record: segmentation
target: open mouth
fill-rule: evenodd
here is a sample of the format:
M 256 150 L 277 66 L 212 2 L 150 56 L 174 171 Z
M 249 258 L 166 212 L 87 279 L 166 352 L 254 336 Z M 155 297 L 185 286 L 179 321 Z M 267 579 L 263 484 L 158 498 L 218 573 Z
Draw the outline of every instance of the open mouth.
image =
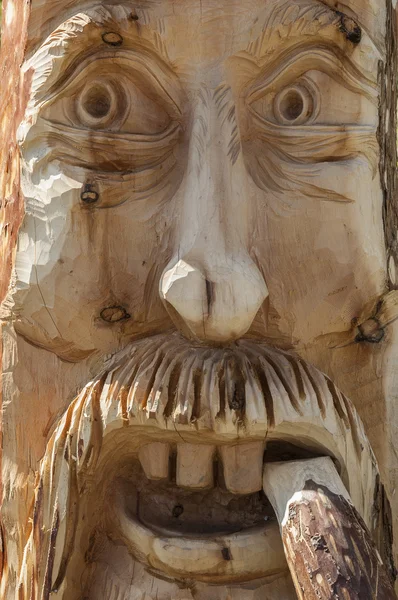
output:
M 103 372 L 86 385 L 59 421 L 49 443 L 42 463 L 40 488 L 48 494 L 38 498 L 36 513 L 40 515 L 40 503 L 53 509 L 45 513 L 42 521 L 36 519 L 34 534 L 40 539 L 44 529 L 47 533 L 37 552 L 38 561 L 53 562 L 53 588 L 58 589 L 66 576 L 71 548 L 82 521 L 88 533 L 101 529 L 113 541 L 124 546 L 132 557 L 158 578 L 182 582 L 229 583 L 250 582 L 288 571 L 278 522 L 263 490 L 263 474 L 266 463 L 328 456 L 332 458 L 355 507 L 370 529 L 374 528 L 373 502 L 377 479 L 377 466 L 355 408 L 326 375 L 294 355 L 251 340 L 241 340 L 224 348 L 211 348 L 192 344 L 176 333 L 143 339 L 128 346 L 108 361 Z M 78 509 L 76 505 L 77 490 L 83 490 Z M 60 525 L 55 532 L 53 523 Z
M 224 582 L 247 581 L 277 574 L 288 570 L 285 558 L 277 520 L 273 509 L 262 488 L 262 472 L 265 463 L 286 459 L 314 457 L 313 452 L 284 443 L 271 442 L 266 450 L 264 442 L 244 442 L 237 444 L 212 445 L 183 443 L 174 445 L 161 442 L 154 442 L 140 446 L 137 459 L 132 461 L 128 472 L 113 485 L 118 529 L 133 556 L 157 574 L 165 574 L 183 580 L 191 579 L 215 584 Z

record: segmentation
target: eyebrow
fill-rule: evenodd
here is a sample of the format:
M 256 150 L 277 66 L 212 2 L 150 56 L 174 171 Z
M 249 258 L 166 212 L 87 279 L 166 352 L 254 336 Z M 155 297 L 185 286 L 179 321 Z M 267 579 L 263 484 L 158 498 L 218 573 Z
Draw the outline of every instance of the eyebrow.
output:
M 94 58 L 104 52 L 112 52 L 117 59 L 118 45 L 107 44 L 103 36 L 107 33 L 115 33 L 129 40 L 130 45 L 120 45 L 120 51 L 125 53 L 132 52 L 153 53 L 153 57 L 162 62 L 165 68 L 170 68 L 170 61 L 165 42 L 160 33 L 152 28 L 146 29 L 146 36 L 142 37 L 139 32 L 132 7 L 125 7 L 115 11 L 114 7 L 96 7 L 73 14 L 48 35 L 41 45 L 31 54 L 24 64 L 25 69 L 33 68 L 32 86 L 37 90 L 46 85 L 50 91 L 53 85 L 58 85 L 60 79 L 65 78 L 70 69 L 90 55 Z M 98 33 L 97 44 L 88 33 L 87 28 Z M 62 66 L 62 71 L 54 65 L 59 61 Z M 53 78 L 51 74 L 58 70 L 58 75 Z M 140 14 L 143 18 L 146 12 L 140 9 Z M 135 6 L 141 5 L 140 0 Z M 153 4 L 153 0 L 146 1 Z
M 79 14 L 86 14 L 99 6 L 93 4 L 92 0 L 69 0 L 69 3 L 65 0 L 31 0 L 31 9 L 29 21 L 27 52 L 30 55 L 36 52 L 46 41 L 51 36 L 62 28 L 65 22 L 70 22 L 73 18 Z M 137 9 L 141 11 L 145 11 L 159 4 L 162 0 L 137 0 L 129 5 L 129 11 L 133 13 Z M 121 0 L 107 0 L 106 5 L 98 8 L 105 10 L 121 5 Z M 45 20 L 43 23 L 43 12 L 45 8 Z
M 283 0 L 278 5 L 274 5 L 269 8 L 265 17 L 262 31 L 258 38 L 247 47 L 246 53 L 259 60 L 270 53 L 270 48 L 273 44 L 275 49 L 287 43 L 293 44 L 297 40 L 302 41 L 305 36 L 324 36 L 333 26 L 341 37 L 342 42 L 349 40 L 356 44 L 360 42 L 362 31 L 358 24 L 350 17 L 323 4 L 314 4 L 313 0 L 305 0 L 295 3 L 290 0 Z

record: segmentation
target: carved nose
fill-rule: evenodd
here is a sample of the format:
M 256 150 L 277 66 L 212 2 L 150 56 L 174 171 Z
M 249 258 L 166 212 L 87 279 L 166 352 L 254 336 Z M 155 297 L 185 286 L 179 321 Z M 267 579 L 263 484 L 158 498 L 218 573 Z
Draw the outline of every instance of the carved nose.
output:
M 268 295 L 267 287 L 259 270 L 249 257 L 237 257 L 217 266 L 212 266 L 211 270 L 187 258 L 174 261 L 165 270 L 160 283 L 160 293 L 167 306 L 172 307 L 170 313 L 173 318 L 182 319 L 194 336 L 204 341 L 227 342 L 240 338 L 248 331 L 259 308 Z

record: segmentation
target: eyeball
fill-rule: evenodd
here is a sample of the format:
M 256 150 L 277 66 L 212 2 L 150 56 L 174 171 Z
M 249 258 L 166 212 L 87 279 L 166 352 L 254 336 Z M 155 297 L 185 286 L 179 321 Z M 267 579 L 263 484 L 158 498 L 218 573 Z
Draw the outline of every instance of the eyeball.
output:
M 299 125 L 306 124 L 313 120 L 316 115 L 317 105 L 317 96 L 315 88 L 304 81 L 296 84 L 287 86 L 283 89 L 275 96 L 273 106 L 274 117 L 277 122 L 284 125 Z
M 126 112 L 126 100 L 125 95 L 115 82 L 95 80 L 89 82 L 85 85 L 77 98 L 75 107 L 76 115 L 83 126 L 90 127 L 96 129 L 106 129 L 114 126 L 124 119 Z

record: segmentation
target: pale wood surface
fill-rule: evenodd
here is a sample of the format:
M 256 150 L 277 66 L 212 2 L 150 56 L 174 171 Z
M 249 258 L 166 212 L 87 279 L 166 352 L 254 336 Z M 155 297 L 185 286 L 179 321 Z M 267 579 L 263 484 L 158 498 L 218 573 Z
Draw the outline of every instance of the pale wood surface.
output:
M 176 482 L 180 487 L 199 488 L 205 488 L 212 487 L 214 483 L 213 463 L 215 456 L 215 446 L 208 445 L 204 446 L 185 443 L 177 446 Z
M 138 455 L 140 462 L 148 479 L 155 480 L 168 478 L 169 472 L 169 462 L 170 448 L 168 444 L 157 442 L 141 446 Z
M 220 450 L 223 463 L 225 484 L 228 489 L 237 494 L 247 494 L 256 492 L 262 489 L 262 477 L 264 449 L 265 445 L 261 441 L 248 444 L 241 444 L 230 447 L 224 445 Z
M 268 465 L 267 448 L 275 444 L 280 455 L 333 455 L 354 506 L 376 541 L 391 577 L 398 558 L 398 465 L 397 211 L 395 199 L 396 58 L 395 4 L 390 0 L 171 0 L 138 3 L 49 0 L 4 0 L 1 67 L 0 138 L 2 353 L 2 578 L 0 597 L 5 600 L 129 600 L 294 600 L 296 596 L 273 519 L 264 499 L 264 530 L 248 535 L 254 520 L 242 506 L 258 508 L 263 466 Z M 132 466 L 150 481 L 139 489 L 157 526 L 133 526 L 136 476 Z M 169 510 L 170 528 L 163 525 Z

